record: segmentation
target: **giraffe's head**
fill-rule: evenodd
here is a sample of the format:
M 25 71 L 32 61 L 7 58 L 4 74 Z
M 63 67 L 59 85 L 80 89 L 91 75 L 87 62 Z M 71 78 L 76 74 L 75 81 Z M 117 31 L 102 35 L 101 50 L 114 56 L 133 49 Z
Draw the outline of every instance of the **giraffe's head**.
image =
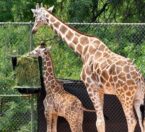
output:
M 47 25 L 46 24 L 50 25 L 49 16 L 52 12 L 54 7 L 55 6 L 50 7 L 49 9 L 45 9 L 42 5 L 40 7 L 39 4 L 37 4 L 36 7 L 36 9 L 31 9 L 35 18 L 35 20 L 34 25 L 32 29 L 32 33 L 33 33 L 37 32 L 38 28 L 43 25 Z
M 47 47 L 45 43 L 43 41 L 40 45 L 30 52 L 29 51 L 29 56 L 36 57 L 40 57 L 44 58 L 47 53 L 49 52 L 50 48 L 51 47 Z

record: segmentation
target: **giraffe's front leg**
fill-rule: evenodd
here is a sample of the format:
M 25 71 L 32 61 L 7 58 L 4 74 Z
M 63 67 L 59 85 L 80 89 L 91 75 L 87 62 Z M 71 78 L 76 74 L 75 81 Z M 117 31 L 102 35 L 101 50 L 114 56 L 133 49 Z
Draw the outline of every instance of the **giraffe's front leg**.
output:
M 97 118 L 96 125 L 98 132 L 105 132 L 105 123 L 103 111 L 104 98 L 104 94 L 102 94 L 102 88 L 96 87 L 98 86 L 94 83 L 88 83 L 90 84 L 86 84 L 87 90 L 88 93 L 90 98 L 93 103 L 94 107 L 96 111 Z
M 53 114 L 52 119 L 52 132 L 57 132 L 57 123 L 58 115 L 57 114 Z
M 47 132 L 52 132 L 52 112 L 50 112 L 46 110 L 45 111 L 45 115 L 47 126 Z
M 105 123 L 103 111 L 104 97 L 104 95 L 103 88 L 99 87 L 98 82 L 98 80 L 96 80 L 91 69 L 91 68 L 86 67 L 84 66 L 82 71 L 81 74 L 81 79 L 84 83 L 87 89 L 88 94 L 93 104 L 96 111 L 97 119 L 96 123 L 96 127 L 98 131 L 99 132 L 105 132 Z M 87 73 L 89 74 L 86 74 Z

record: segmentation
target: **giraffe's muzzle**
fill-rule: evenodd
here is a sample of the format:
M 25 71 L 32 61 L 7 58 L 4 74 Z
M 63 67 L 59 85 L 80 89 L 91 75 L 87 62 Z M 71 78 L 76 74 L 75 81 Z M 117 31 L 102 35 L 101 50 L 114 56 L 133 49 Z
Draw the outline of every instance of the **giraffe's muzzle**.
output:
M 35 34 L 37 31 L 38 30 L 32 29 L 32 34 Z

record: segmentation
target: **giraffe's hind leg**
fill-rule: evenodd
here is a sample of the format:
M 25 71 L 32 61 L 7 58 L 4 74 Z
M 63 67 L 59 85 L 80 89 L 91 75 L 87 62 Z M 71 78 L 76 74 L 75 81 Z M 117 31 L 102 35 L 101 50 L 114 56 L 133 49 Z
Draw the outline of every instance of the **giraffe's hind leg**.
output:
M 128 130 L 128 132 L 134 132 L 137 122 L 135 118 L 135 116 L 133 108 L 134 104 L 133 105 L 134 102 L 132 97 L 130 98 L 127 99 L 129 100 L 125 100 L 124 98 L 119 97 L 120 102 L 121 102 L 124 113 L 126 118 Z
M 77 126 L 78 126 L 78 130 L 79 132 L 83 132 L 83 121 L 84 115 L 83 114 L 83 110 L 79 112 L 81 113 L 78 115 L 80 117 L 76 120 L 78 121 Z
M 145 132 L 143 130 L 142 118 L 142 114 L 140 108 L 140 107 L 142 103 L 141 104 L 140 100 L 135 100 L 134 103 L 134 107 L 138 118 L 139 124 L 141 131 L 141 132 Z
M 133 109 L 133 106 L 129 108 L 126 108 L 124 105 L 124 108 L 123 108 L 126 119 L 128 128 L 128 132 L 134 132 L 136 125 L 137 121 L 136 121 Z
M 83 132 L 83 127 L 82 129 L 83 123 L 83 110 L 80 114 L 79 112 L 76 114 L 72 114 L 74 115 L 70 114 L 72 115 L 70 119 L 69 117 L 67 120 L 70 126 L 71 132 Z
M 71 132 L 83 132 L 82 125 L 83 124 L 78 121 L 68 121 L 70 126 Z

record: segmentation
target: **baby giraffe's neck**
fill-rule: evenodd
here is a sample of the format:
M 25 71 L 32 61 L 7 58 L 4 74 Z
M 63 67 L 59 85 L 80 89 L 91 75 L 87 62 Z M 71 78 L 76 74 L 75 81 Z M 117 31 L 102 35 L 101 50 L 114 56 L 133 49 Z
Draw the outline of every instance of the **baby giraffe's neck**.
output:
M 44 57 L 42 57 L 44 66 L 43 69 L 43 73 L 44 83 L 46 91 L 46 93 L 52 94 L 52 93 L 60 90 L 60 85 L 57 80 L 54 73 L 52 60 L 49 52 L 45 53 Z

